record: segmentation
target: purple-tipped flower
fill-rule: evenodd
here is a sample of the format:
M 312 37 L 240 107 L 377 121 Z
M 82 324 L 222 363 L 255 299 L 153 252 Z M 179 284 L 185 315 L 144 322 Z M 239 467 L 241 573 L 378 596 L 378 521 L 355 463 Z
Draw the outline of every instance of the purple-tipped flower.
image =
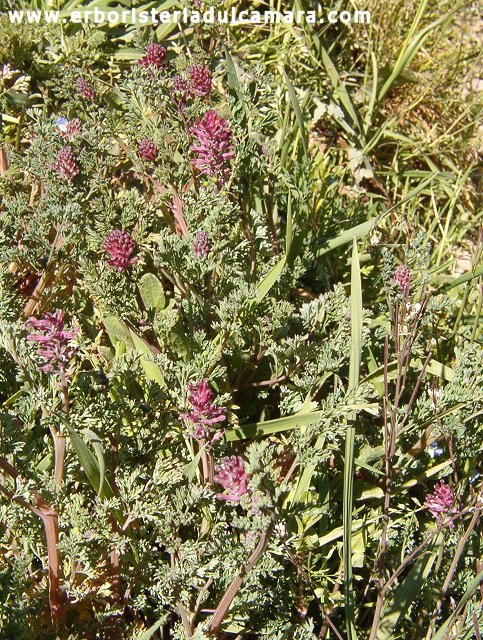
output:
M 228 180 L 231 174 L 229 163 L 235 156 L 234 150 L 231 141 L 231 131 L 227 120 L 219 115 L 216 110 L 211 109 L 207 112 L 202 120 L 197 120 L 191 130 L 191 132 L 198 142 L 190 147 L 190 151 L 196 156 L 192 163 L 202 174 L 214 177 L 218 183 L 222 184 Z
M 152 66 L 159 68 L 167 66 L 165 60 L 166 52 L 165 48 L 160 45 L 156 43 L 152 43 L 146 47 L 145 54 L 142 58 L 138 60 L 138 64 L 144 68 L 148 68 Z
M 206 440 L 210 438 L 211 442 L 218 440 L 223 435 L 223 431 L 219 431 L 212 435 L 212 430 L 215 424 L 222 422 L 226 419 L 226 408 L 217 406 L 214 402 L 214 392 L 210 389 L 206 380 L 202 379 L 196 385 L 190 382 L 188 386 L 190 393 L 188 401 L 192 409 L 188 412 L 180 414 L 180 417 L 187 420 L 193 424 L 194 430 L 191 436 L 198 440 Z
M 203 231 L 197 231 L 193 247 L 194 254 L 199 258 L 202 259 L 207 257 L 210 251 L 211 247 L 208 234 Z
M 216 473 L 214 477 L 214 481 L 225 489 L 229 493 L 217 494 L 217 498 L 233 502 L 237 502 L 247 492 L 250 476 L 246 473 L 243 459 L 238 456 L 229 456 L 221 459 L 219 464 L 215 468 Z
M 143 159 L 150 161 L 154 161 L 156 158 L 158 153 L 158 149 L 155 143 L 151 139 L 144 138 L 139 142 L 138 149 L 139 156 Z
M 183 107 L 188 99 L 192 97 L 192 91 L 189 82 L 179 74 L 174 76 L 171 81 L 172 83 L 172 87 L 176 102 Z
M 74 138 L 77 134 L 81 132 L 82 128 L 82 122 L 77 118 L 73 118 L 72 120 L 67 122 L 64 128 L 61 129 L 61 134 L 64 139 L 69 141 Z
M 109 266 L 117 268 L 120 273 L 139 260 L 138 256 L 132 256 L 136 246 L 134 241 L 130 234 L 123 230 L 113 230 L 108 235 L 103 243 L 103 247 L 110 256 Z
M 95 93 L 93 88 L 91 84 L 83 77 L 79 76 L 76 81 L 76 88 L 78 93 L 88 101 L 92 102 L 95 98 Z
M 439 484 L 434 484 L 434 493 L 427 495 L 424 505 L 435 519 L 436 519 L 439 525 L 445 518 L 452 510 L 455 501 L 451 487 L 442 480 Z M 451 522 L 449 524 L 452 529 L 455 525 Z
M 403 292 L 407 292 L 409 288 L 411 280 L 411 271 L 407 265 L 403 264 L 398 267 L 393 275 L 392 280 L 399 288 Z
M 56 169 L 68 182 L 72 182 L 73 178 L 79 173 L 79 169 L 77 165 L 75 157 L 72 151 L 69 147 L 62 147 L 59 151 L 57 155 L 57 160 Z
M 80 329 L 64 330 L 63 318 L 63 314 L 62 310 L 58 310 L 54 313 L 46 313 L 41 319 L 31 318 L 25 323 L 27 327 L 32 327 L 38 331 L 27 336 L 27 339 L 39 343 L 39 348 L 37 354 L 47 362 L 38 370 L 50 373 L 59 373 L 65 376 L 70 374 L 71 372 L 67 367 L 75 352 L 75 347 L 72 346 L 71 342 L 77 335 Z
M 212 77 L 210 69 L 206 66 L 202 65 L 195 65 L 189 68 L 189 82 L 193 93 L 201 97 L 210 97 L 212 86 Z

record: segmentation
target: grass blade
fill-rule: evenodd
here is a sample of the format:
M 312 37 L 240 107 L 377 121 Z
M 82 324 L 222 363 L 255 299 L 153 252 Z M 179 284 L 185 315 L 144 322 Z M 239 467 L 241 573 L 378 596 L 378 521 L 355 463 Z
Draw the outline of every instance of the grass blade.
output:
M 431 640 L 444 640 L 447 636 L 447 632 L 453 621 L 459 614 L 461 610 L 466 604 L 478 588 L 483 581 L 483 570 L 475 577 L 469 585 L 467 590 L 452 613 L 432 638 Z
M 420 592 L 421 588 L 428 576 L 436 559 L 437 553 L 432 549 L 429 555 L 426 553 L 420 556 L 415 562 L 410 572 L 395 591 L 392 598 L 387 604 L 382 615 L 375 640 L 390 640 L 394 637 L 393 633 L 400 619 L 404 617 L 413 602 Z M 432 547 L 434 548 L 439 544 L 437 539 Z
M 355 621 L 355 610 L 352 583 L 352 532 L 353 484 L 354 452 L 355 424 L 355 414 L 354 419 L 348 426 L 346 437 L 343 498 L 343 548 L 344 570 L 344 587 L 346 603 L 345 608 L 346 628 L 348 640 L 355 640 L 357 636 Z M 356 388 L 359 383 L 362 343 L 362 288 L 357 241 L 354 237 L 353 242 L 351 284 L 351 354 L 349 372 L 349 389 Z
M 305 159 L 307 159 L 308 153 L 308 147 L 307 136 L 303 117 L 299 102 L 298 101 L 295 90 L 285 70 L 283 70 L 283 74 L 290 100 L 294 109 L 295 114 L 296 118 L 300 131 L 301 138 L 304 152 Z
M 317 250 L 317 256 L 319 257 L 332 250 L 350 242 L 367 234 L 375 223 L 375 218 L 372 218 L 366 222 L 362 223 L 344 231 L 334 238 L 324 241 L 324 246 Z

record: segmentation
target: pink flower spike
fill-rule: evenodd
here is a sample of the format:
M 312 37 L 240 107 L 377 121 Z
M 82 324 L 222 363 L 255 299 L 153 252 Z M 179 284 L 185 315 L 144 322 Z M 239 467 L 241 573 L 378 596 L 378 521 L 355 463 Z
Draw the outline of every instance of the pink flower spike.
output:
M 136 246 L 134 241 L 130 234 L 123 230 L 113 230 L 108 235 L 103 243 L 103 247 L 110 256 L 108 263 L 111 267 L 117 268 L 120 273 L 125 270 L 130 266 L 137 262 L 139 258 L 138 256 L 132 256 Z
M 399 288 L 403 293 L 409 290 L 411 279 L 411 271 L 407 265 L 403 264 L 396 269 L 393 275 L 392 280 Z
M 238 502 L 243 495 L 247 492 L 250 476 L 246 473 L 243 459 L 238 456 L 230 456 L 221 458 L 220 464 L 215 467 L 216 473 L 214 477 L 214 481 L 230 493 L 217 494 L 217 498 L 233 502 Z
M 59 151 L 57 155 L 57 163 L 55 168 L 60 175 L 68 182 L 72 182 L 75 176 L 79 174 L 79 169 L 77 165 L 75 157 L 72 151 L 69 147 L 62 147 Z
M 191 406 L 190 412 L 181 413 L 180 417 L 192 423 L 194 429 L 191 435 L 194 439 L 201 440 L 201 439 L 213 442 L 220 439 L 219 431 L 213 434 L 213 429 L 214 425 L 224 421 L 226 418 L 226 408 L 217 406 L 214 402 L 214 392 L 210 389 L 206 380 L 202 379 L 195 386 L 191 381 L 188 385 L 190 393 L 188 401 Z
M 61 135 L 65 140 L 69 141 L 75 137 L 82 129 L 82 122 L 78 118 L 74 118 L 66 124 L 65 131 L 61 131 Z
M 158 153 L 158 149 L 155 143 L 151 139 L 144 138 L 139 142 L 138 149 L 139 156 L 143 159 L 150 161 L 155 161 Z
M 40 333 L 32 333 L 27 336 L 27 340 L 39 343 L 37 354 L 47 362 L 38 370 L 50 373 L 63 373 L 65 376 L 69 374 L 67 367 L 74 354 L 76 349 L 72 346 L 71 342 L 78 335 L 79 329 L 68 330 L 64 330 L 62 310 L 58 310 L 54 313 L 46 313 L 41 319 L 31 318 L 25 322 L 27 327 L 31 327 Z
M 211 246 L 207 232 L 201 231 L 196 232 L 195 240 L 193 246 L 193 250 L 196 257 L 202 259 L 206 258 L 210 254 Z
M 203 65 L 194 65 L 188 69 L 190 85 L 193 93 L 201 97 L 210 97 L 212 86 L 212 77 L 210 69 Z
M 197 142 L 190 147 L 190 151 L 195 155 L 193 164 L 201 173 L 215 178 L 218 185 L 225 183 L 231 175 L 230 161 L 236 156 L 231 141 L 231 131 L 227 120 L 219 115 L 215 109 L 207 112 L 202 120 L 198 119 L 190 130 Z
M 90 102 L 94 101 L 95 97 L 95 93 L 93 88 L 91 84 L 83 77 L 79 76 L 76 81 L 76 88 L 78 93 L 88 101 Z
M 455 501 L 451 487 L 442 480 L 439 484 L 434 484 L 434 493 L 427 495 L 423 506 L 427 508 L 427 509 L 439 524 L 444 520 L 446 516 L 451 514 Z M 454 524 L 450 521 L 449 526 L 454 529 Z

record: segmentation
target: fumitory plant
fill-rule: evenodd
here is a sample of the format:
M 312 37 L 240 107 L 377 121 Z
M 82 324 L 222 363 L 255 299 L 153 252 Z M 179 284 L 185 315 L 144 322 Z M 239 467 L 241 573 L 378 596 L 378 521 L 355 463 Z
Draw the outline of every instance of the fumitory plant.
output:
M 0 637 L 5 638 L 298 638 L 422 638 L 441 638 L 452 624 L 467 633 L 482 614 L 475 594 L 481 581 L 479 522 L 482 506 L 481 458 L 482 352 L 475 339 L 445 336 L 444 323 L 456 309 L 450 293 L 459 283 L 440 286 L 433 280 L 426 239 L 415 233 L 405 242 L 393 242 L 386 222 L 391 212 L 379 193 L 368 192 L 347 209 L 343 186 L 348 174 L 305 133 L 311 107 L 302 105 L 286 71 L 283 85 L 262 65 L 251 65 L 198 34 L 187 47 L 137 39 L 137 58 L 115 77 L 91 71 L 74 59 L 49 78 L 47 87 L 56 94 L 47 105 L 26 107 L 19 142 L 5 139 L 0 212 L 0 436 Z M 360 175 L 351 187 L 361 192 Z M 341 179 L 339 194 L 330 186 Z

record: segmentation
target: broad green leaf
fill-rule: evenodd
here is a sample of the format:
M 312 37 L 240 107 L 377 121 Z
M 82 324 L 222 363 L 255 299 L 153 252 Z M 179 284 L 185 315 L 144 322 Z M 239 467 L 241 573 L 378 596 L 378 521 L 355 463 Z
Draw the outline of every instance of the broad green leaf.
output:
M 148 379 L 157 383 L 163 389 L 166 385 L 162 371 L 159 365 L 147 358 L 141 358 L 141 364 Z M 148 344 L 131 330 L 130 332 L 134 347 L 137 351 L 151 357 L 152 353 Z
M 154 309 L 157 311 L 163 310 L 166 306 L 166 299 L 163 286 L 159 279 L 153 273 L 146 273 L 141 278 L 139 282 L 139 289 L 143 302 L 148 309 Z
M 88 437 L 96 455 L 98 464 L 99 472 L 99 487 L 98 494 L 99 496 L 103 493 L 105 484 L 105 468 L 104 449 L 101 441 L 99 437 L 96 433 L 89 429 L 86 428 L 81 431 Z
M 183 471 L 183 475 L 190 481 L 194 478 L 202 455 L 203 449 L 200 449 L 195 456 L 193 460 L 184 467 Z
M 227 80 L 228 86 L 232 93 L 235 93 L 239 101 L 240 105 L 242 105 L 245 113 L 245 117 L 247 117 L 246 108 L 245 102 L 242 90 L 237 67 L 227 47 L 225 47 L 225 54 L 227 69 Z
M 101 484 L 101 470 L 98 461 L 84 441 L 70 425 L 64 419 L 63 422 L 69 435 L 71 443 L 84 470 L 90 482 L 94 489 L 100 497 L 113 498 L 113 492 L 107 480 Z
M 426 479 L 439 473 L 448 467 L 452 465 L 452 460 L 447 460 L 432 467 L 426 469 L 413 478 L 408 480 L 394 490 L 393 493 L 395 495 L 406 492 L 410 487 L 415 486 L 422 481 L 426 480 Z
M 455 374 L 453 369 L 448 366 L 441 363 L 435 360 L 431 360 L 426 368 L 426 372 L 433 375 L 437 376 L 448 381 L 448 382 L 452 382 Z M 415 368 L 422 369 L 423 365 L 423 361 L 415 361 Z
M 107 316 L 103 322 L 106 330 L 111 338 L 113 337 L 127 346 L 135 350 L 140 354 L 149 358 L 141 357 L 140 361 L 147 378 L 159 384 L 163 389 L 166 385 L 162 371 L 159 365 L 149 359 L 153 354 L 152 350 L 148 343 L 139 336 L 123 322 L 113 316 Z
M 131 347 L 132 349 L 133 345 L 129 329 L 124 323 L 114 316 L 109 316 L 105 318 L 104 317 L 103 322 L 104 326 L 109 336 Z
M 285 431 L 301 426 L 317 423 L 323 413 L 320 411 L 310 411 L 268 421 L 264 421 L 236 427 L 225 432 L 225 439 L 228 441 L 235 441 Z

